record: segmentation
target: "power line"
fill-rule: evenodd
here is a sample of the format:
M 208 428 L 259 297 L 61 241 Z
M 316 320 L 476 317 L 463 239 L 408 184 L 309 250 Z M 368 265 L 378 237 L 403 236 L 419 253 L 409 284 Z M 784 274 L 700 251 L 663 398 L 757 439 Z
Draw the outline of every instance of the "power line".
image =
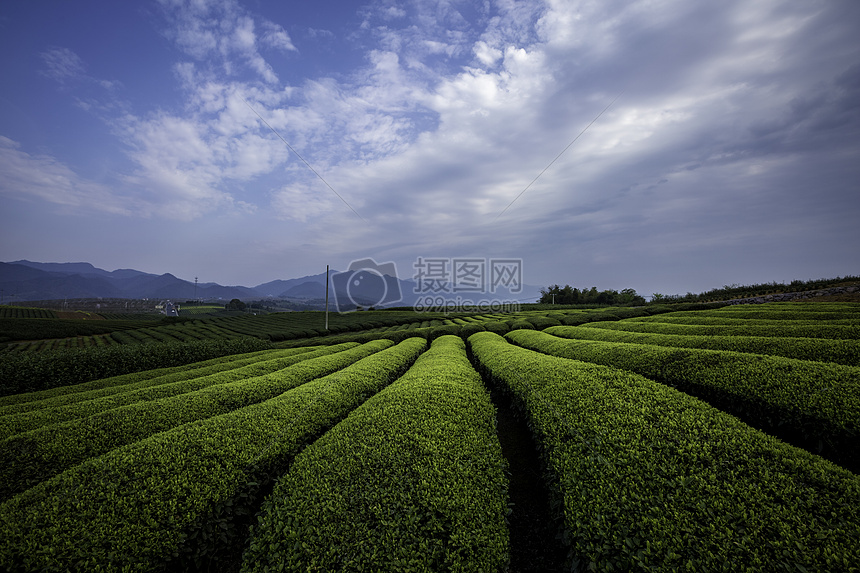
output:
M 496 217 L 495 217 L 494 221 L 498 220 L 544 173 L 590 128 L 615 102 L 623 94 L 624 90 L 622 90 L 584 129 L 542 170 Z
M 347 207 L 357 216 L 363 221 L 367 222 L 329 183 L 291 146 L 244 98 L 240 96 L 243 101 L 278 138 L 322 181 Z

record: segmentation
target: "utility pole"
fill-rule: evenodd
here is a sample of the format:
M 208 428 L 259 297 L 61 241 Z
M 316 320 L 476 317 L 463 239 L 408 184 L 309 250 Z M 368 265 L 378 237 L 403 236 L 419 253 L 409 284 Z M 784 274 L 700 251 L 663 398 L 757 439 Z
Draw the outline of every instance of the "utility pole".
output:
M 326 290 L 325 313 L 325 328 L 328 332 L 328 327 L 329 323 L 328 318 L 328 311 L 329 289 L 329 265 L 327 265 L 326 276 Z
M 194 281 L 195 285 L 194 296 L 195 306 L 199 306 L 197 296 L 197 290 L 198 278 L 199 277 L 195 276 Z
M 555 296 L 555 293 L 552 293 L 552 302 L 553 306 L 555 304 L 554 300 Z

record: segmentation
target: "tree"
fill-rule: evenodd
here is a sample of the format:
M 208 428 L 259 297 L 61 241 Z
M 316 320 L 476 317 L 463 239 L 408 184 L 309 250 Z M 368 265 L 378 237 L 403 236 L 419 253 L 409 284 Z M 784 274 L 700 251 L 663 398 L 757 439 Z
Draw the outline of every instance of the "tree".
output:
M 644 297 L 639 296 L 635 290 L 631 288 L 622 290 L 617 299 L 618 304 L 630 306 L 637 306 L 646 304 Z
M 557 284 L 541 290 L 541 295 L 539 303 L 549 304 L 553 303 L 564 305 L 589 304 L 634 306 L 647 304 L 645 299 L 637 294 L 634 289 L 624 289 L 620 293 L 612 289 L 598 291 L 596 287 L 580 290 L 567 285 L 562 288 Z
M 559 297 L 560 286 L 556 284 L 549 287 L 545 289 L 540 289 L 541 296 L 538 302 L 546 304 L 551 304 L 555 302 L 561 304 L 560 300 L 556 301 Z
M 238 299 L 235 298 L 225 305 L 225 310 L 233 310 L 244 311 L 246 308 L 246 304 Z
M 615 304 L 617 295 L 618 295 L 617 291 L 611 290 L 605 290 L 598 293 L 594 301 L 598 304 L 603 304 L 610 305 Z

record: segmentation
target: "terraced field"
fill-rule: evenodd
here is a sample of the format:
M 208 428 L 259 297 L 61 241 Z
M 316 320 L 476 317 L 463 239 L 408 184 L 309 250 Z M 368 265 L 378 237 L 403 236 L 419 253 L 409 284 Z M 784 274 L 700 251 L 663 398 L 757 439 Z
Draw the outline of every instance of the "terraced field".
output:
M 860 305 L 848 303 L 777 303 L 649 315 L 647 309 L 529 311 L 512 315 L 420 317 L 322 337 L 316 332 L 269 348 L 72 385 L 57 383 L 41 391 L 0 396 L 0 570 L 19 571 L 276 571 L 860 571 L 860 336 Z M 546 558 L 537 566 L 516 527 L 517 517 L 533 508 L 511 504 L 513 484 L 531 471 L 533 489 L 547 492 L 545 521 L 551 534 L 541 541 Z M 523 458 L 511 454 L 507 404 L 511 404 L 540 467 L 523 467 Z

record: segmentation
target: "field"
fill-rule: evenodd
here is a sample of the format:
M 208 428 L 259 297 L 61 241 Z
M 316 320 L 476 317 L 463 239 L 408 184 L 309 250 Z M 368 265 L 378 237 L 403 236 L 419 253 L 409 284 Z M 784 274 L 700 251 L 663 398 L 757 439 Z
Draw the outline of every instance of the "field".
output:
M 19 571 L 723 571 L 860 571 L 860 305 L 842 301 L 723 306 L 700 304 L 588 309 L 541 308 L 513 314 L 419 314 L 409 311 L 369 311 L 333 316 L 327 333 L 317 312 L 216 316 L 201 313 L 183 321 L 146 321 L 120 316 L 74 321 L 26 309 L 0 310 L 0 332 L 6 345 L 0 358 L 0 570 Z

